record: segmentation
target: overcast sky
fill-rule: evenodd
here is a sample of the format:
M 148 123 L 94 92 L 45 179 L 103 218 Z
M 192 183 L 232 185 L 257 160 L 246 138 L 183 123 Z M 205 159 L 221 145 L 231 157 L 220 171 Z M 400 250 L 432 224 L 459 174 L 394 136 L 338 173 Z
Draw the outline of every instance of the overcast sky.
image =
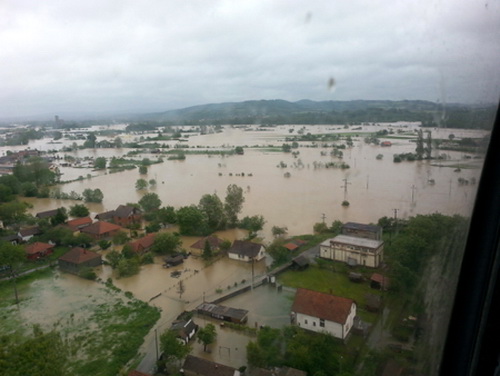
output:
M 202 104 L 255 99 L 316 100 L 387 99 L 421 99 L 434 101 L 475 103 L 498 101 L 500 90 L 500 0 L 444 0 L 293 1 L 251 0 L 225 1 L 119 0 L 0 0 L 0 117 L 45 114 L 69 114 L 79 112 L 154 112 Z

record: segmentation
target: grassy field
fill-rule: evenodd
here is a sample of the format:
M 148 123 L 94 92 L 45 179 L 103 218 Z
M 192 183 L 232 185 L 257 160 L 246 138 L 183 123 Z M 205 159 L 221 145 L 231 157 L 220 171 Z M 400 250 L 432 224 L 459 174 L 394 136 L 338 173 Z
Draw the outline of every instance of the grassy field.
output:
M 20 300 L 19 305 L 14 302 L 13 284 L 10 280 L 0 283 L 0 316 L 2 320 L 0 336 L 8 336 L 19 343 L 30 334 L 34 325 L 39 325 L 45 331 L 55 330 L 60 333 L 68 353 L 68 374 L 85 376 L 89 375 L 116 375 L 132 359 L 137 359 L 137 353 L 146 335 L 160 316 L 159 311 L 145 303 L 132 297 L 114 287 L 68 275 L 49 268 L 20 278 L 17 283 Z
M 305 288 L 352 299 L 357 303 L 357 307 L 358 315 L 365 321 L 372 323 L 376 321 L 378 315 L 374 313 L 366 311 L 364 307 L 366 300 L 366 294 L 381 295 L 382 291 L 371 289 L 368 282 L 358 283 L 351 282 L 348 278 L 348 269 L 344 264 L 331 262 L 327 267 L 321 267 L 311 266 L 304 271 L 287 271 L 279 276 L 279 282 L 284 285 L 296 288 Z

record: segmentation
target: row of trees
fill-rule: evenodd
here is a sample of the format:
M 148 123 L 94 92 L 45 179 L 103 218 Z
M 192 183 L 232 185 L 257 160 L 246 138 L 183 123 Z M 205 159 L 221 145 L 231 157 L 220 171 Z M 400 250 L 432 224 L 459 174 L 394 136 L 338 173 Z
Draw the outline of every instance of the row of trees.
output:
M 162 225 L 171 224 L 178 224 L 180 233 L 184 235 L 200 236 L 209 234 L 219 230 L 223 230 L 229 228 L 240 227 L 249 230 L 252 236 L 262 228 L 265 222 L 264 218 L 258 215 L 243 218 L 240 222 L 238 217 L 241 211 L 245 199 L 243 193 L 243 189 L 233 183 L 227 187 L 224 202 L 219 198 L 217 194 L 204 194 L 197 205 L 184 206 L 176 210 L 170 206 L 160 208 L 161 201 L 156 193 L 148 193 L 143 196 L 139 202 L 140 206 L 146 211 L 146 218 L 150 223 L 148 232 L 156 232 Z

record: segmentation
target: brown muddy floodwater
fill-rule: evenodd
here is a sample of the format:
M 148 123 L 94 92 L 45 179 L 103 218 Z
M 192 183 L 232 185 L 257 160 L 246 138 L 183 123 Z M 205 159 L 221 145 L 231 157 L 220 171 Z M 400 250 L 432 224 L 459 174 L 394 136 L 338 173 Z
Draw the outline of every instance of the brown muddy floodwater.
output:
M 287 226 L 290 235 L 310 233 L 314 224 L 321 221 L 324 213 L 327 224 L 337 219 L 342 221 L 375 222 L 381 217 L 393 215 L 396 208 L 400 218 L 435 212 L 469 215 L 477 185 L 459 185 L 458 177 L 470 180 L 479 178 L 480 168 L 461 168 L 461 172 L 454 172 L 457 166 L 475 163 L 480 167 L 483 160 L 466 160 L 463 152 L 438 152 L 448 155 L 449 161 L 428 161 L 393 163 L 393 154 L 415 151 L 415 143 L 405 139 L 391 139 L 392 147 L 383 147 L 364 144 L 362 133 L 354 141 L 354 147 L 343 151 L 343 161 L 350 165 L 349 170 L 316 168 L 314 164 L 340 161 L 329 155 L 331 148 L 310 148 L 311 142 L 300 143 L 298 156 L 266 149 L 246 148 L 244 156 L 228 156 L 187 155 L 186 161 L 165 161 L 150 167 L 147 176 L 140 176 L 137 169 L 111 174 L 93 172 L 88 169 L 69 169 L 68 177 L 91 174 L 97 177 L 62 185 L 60 189 L 65 192 L 75 191 L 80 193 L 87 188 L 100 188 L 104 194 L 103 204 L 89 206 L 94 213 L 115 208 L 120 204 L 139 201 L 146 191 L 137 191 L 134 186 L 138 178 L 155 179 L 158 184 L 149 190 L 158 194 L 163 204 L 177 207 L 198 203 L 202 195 L 216 193 L 223 199 L 228 184 L 236 184 L 244 189 L 245 201 L 241 216 L 261 214 L 266 220 L 266 225 L 260 236 L 267 241 L 272 241 L 271 226 Z M 189 137 L 187 144 L 192 147 L 231 148 L 238 145 L 281 146 L 291 127 L 280 127 L 267 132 L 247 131 L 227 127 L 223 133 Z M 119 156 L 125 154 L 129 149 L 95 149 L 77 151 L 74 156 Z M 29 199 L 34 206 L 33 212 L 75 204 L 70 201 Z M 445 137 L 452 132 L 457 136 L 482 136 L 485 132 L 464 131 L 447 129 L 434 131 L 434 137 Z M 333 132 L 337 127 L 307 127 L 305 132 Z M 363 131 L 384 129 L 384 127 L 363 127 Z M 351 203 L 347 209 L 340 205 L 345 198 Z M 148 157 L 155 160 L 155 155 L 144 153 L 137 158 Z M 279 162 L 284 162 L 288 167 L 278 168 Z M 378 154 L 383 156 L 382 160 L 375 159 Z M 347 178 L 347 192 L 343 189 Z M 286 172 L 290 172 L 290 177 L 285 177 Z M 322 151 L 328 155 L 322 156 Z
M 216 193 L 223 201 L 227 185 L 236 184 L 244 189 L 245 200 L 240 217 L 251 215 L 263 215 L 266 221 L 265 229 L 258 234 L 267 242 L 272 241 L 271 226 L 286 226 L 290 235 L 312 234 L 314 223 L 321 221 L 323 216 L 328 224 L 335 220 L 374 223 L 382 216 L 394 216 L 394 209 L 398 209 L 398 218 L 405 218 L 418 214 L 434 213 L 470 215 L 476 191 L 473 179 L 479 180 L 482 159 L 468 158 L 464 153 L 437 151 L 448 156 L 445 161 L 426 161 L 393 163 L 393 154 L 415 151 L 415 143 L 408 139 L 391 139 L 392 147 L 383 147 L 365 144 L 362 134 L 354 138 L 354 147 L 343 150 L 343 161 L 351 166 L 347 170 L 322 168 L 317 165 L 342 161 L 330 155 L 332 141 L 326 149 L 319 143 L 301 142 L 297 156 L 270 149 L 271 144 L 280 148 L 292 127 L 297 132 L 302 126 L 282 126 L 265 132 L 253 130 L 248 131 L 226 127 L 223 133 L 190 136 L 186 144 L 193 148 L 200 147 L 223 150 L 237 146 L 258 146 L 262 148 L 246 148 L 244 155 L 227 156 L 187 155 L 185 161 L 168 161 L 150 166 L 147 176 L 140 176 L 137 169 L 111 174 L 83 169 L 64 169 L 63 181 L 90 173 L 96 177 L 61 185 L 60 189 L 65 192 L 75 191 L 80 193 L 87 188 L 100 188 L 104 195 L 104 203 L 87 205 L 93 213 L 115 209 L 118 205 L 138 201 L 146 191 L 137 191 L 134 184 L 138 178 L 154 179 L 159 183 L 148 191 L 158 193 L 164 205 L 178 207 L 198 203 L 202 195 Z M 207 266 L 201 258 L 189 257 L 183 265 L 164 270 L 162 258 L 157 258 L 154 264 L 142 266 L 140 274 L 127 278 L 117 279 L 109 267 L 103 265 L 99 277 L 105 280 L 111 276 L 116 286 L 125 291 L 130 291 L 138 298 L 162 309 L 162 317 L 155 328 L 160 332 L 168 328 L 172 320 L 182 311 L 195 308 L 204 298 L 209 301 L 250 281 L 252 277 L 252 265 L 225 258 Z M 285 293 L 279 298 L 270 294 L 248 293 L 225 303 L 243 307 L 248 306 L 255 316 L 250 318 L 250 324 L 265 322 L 275 325 L 288 322 L 286 301 L 291 302 Z M 244 348 L 250 337 L 226 328 L 218 328 L 219 337 L 210 354 L 204 354 L 199 345 L 194 344 L 196 353 L 238 367 L 244 364 Z M 46 199 L 30 199 L 33 212 L 74 205 L 74 201 Z M 77 157 L 94 156 L 118 157 L 127 154 L 128 149 L 98 149 L 66 153 Z M 466 131 L 446 129 L 433 131 L 433 138 L 447 138 L 451 132 L 457 137 L 482 137 L 486 132 Z M 341 127 L 324 126 L 320 127 L 305 127 L 305 133 L 347 132 Z M 285 300 L 278 312 L 258 312 L 280 298 Z M 154 331 L 147 336 L 142 352 L 154 353 Z M 231 240 L 244 238 L 245 232 L 235 230 L 222 233 L 221 237 Z M 266 260 L 254 264 L 254 277 L 266 273 Z M 390 126 L 364 126 L 362 131 L 376 131 Z M 183 238 L 185 249 L 199 238 Z M 156 155 L 143 153 L 136 158 L 157 159 Z M 415 127 L 410 124 L 409 128 L 393 127 L 395 132 L 399 129 L 412 133 Z M 176 269 L 182 272 L 179 278 L 174 278 L 169 274 Z M 470 180 L 468 185 L 459 184 L 458 178 Z M 340 206 L 345 198 L 351 203 L 347 208 Z M 281 162 L 287 165 L 286 169 L 277 167 Z M 257 295 L 263 295 L 262 303 L 258 303 Z M 375 158 L 381 153 L 382 159 Z

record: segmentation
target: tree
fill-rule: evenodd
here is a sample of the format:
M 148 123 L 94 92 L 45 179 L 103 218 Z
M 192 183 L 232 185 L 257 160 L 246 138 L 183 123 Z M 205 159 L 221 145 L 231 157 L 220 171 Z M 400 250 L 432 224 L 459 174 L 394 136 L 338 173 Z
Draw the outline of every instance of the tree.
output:
M 200 200 L 199 204 L 199 208 L 204 214 L 206 218 L 208 227 L 210 232 L 212 232 L 223 229 L 225 228 L 226 220 L 224 210 L 224 206 L 222 202 L 219 197 L 215 194 L 204 194 Z
M 247 216 L 242 219 L 240 223 L 240 227 L 249 231 L 249 237 L 252 238 L 256 236 L 256 233 L 262 229 L 266 221 L 265 221 L 263 216 L 261 215 L 256 215 L 254 216 L 250 216 L 252 217 Z
M 272 229 L 272 234 L 274 237 L 278 237 L 286 234 L 288 230 L 286 226 L 282 227 L 277 226 L 273 226 Z
M 139 166 L 139 174 L 144 175 L 146 175 L 148 172 L 148 170 L 147 166 Z
M 114 140 L 114 144 L 116 148 L 122 148 L 123 146 L 123 142 L 121 138 L 120 137 L 116 137 Z
M 268 254 L 272 257 L 273 261 L 273 267 L 283 264 L 290 259 L 290 251 L 283 246 L 284 239 L 277 239 L 268 246 L 266 250 Z
M 162 255 L 175 253 L 182 244 L 181 240 L 179 236 L 173 233 L 164 232 L 156 235 L 152 247 L 152 251 L 158 254 L 162 254 Z
M 156 193 L 146 193 L 139 201 L 139 203 L 146 213 L 157 209 L 160 208 L 162 202 L 161 201 L 159 197 Z
M 0 220 L 2 220 L 5 225 L 9 225 L 15 223 L 19 223 L 26 217 L 25 213 L 30 204 L 23 202 L 15 201 L 8 202 L 6 203 L 0 204 Z
M 95 189 L 90 189 L 88 188 L 83 191 L 82 195 L 84 199 L 85 202 L 90 202 L 101 203 L 104 197 L 102 192 L 99 188 Z
M 238 145 L 235 149 L 235 153 L 239 155 L 243 155 L 244 154 L 244 150 L 243 147 L 239 146 Z
M 116 245 L 124 244 L 130 239 L 125 231 L 119 231 L 113 236 L 112 240 L 113 244 L 118 244 Z
M 8 202 L 13 200 L 14 198 L 11 188 L 5 185 L 0 183 L 0 202 Z
M 317 222 L 319 223 L 315 223 L 313 227 L 313 231 L 318 234 L 329 232 L 328 227 L 324 222 Z
M 215 341 L 217 337 L 217 334 L 216 329 L 214 325 L 210 323 L 207 323 L 205 327 L 198 330 L 197 336 L 198 342 L 204 345 L 204 350 L 206 353 L 207 349 L 207 346 Z
M 423 158 L 424 150 L 424 142 L 423 133 L 422 129 L 419 129 L 417 133 L 416 147 L 415 151 L 417 155 L 418 158 L 421 159 Z
M 26 255 L 23 247 L 6 242 L 2 242 L 0 245 L 0 266 L 6 267 L 10 270 L 11 276 L 13 280 L 16 303 L 19 302 L 17 289 L 16 282 L 16 273 L 15 271 L 16 267 L 26 259 Z
M 138 179 L 136 182 L 135 186 L 136 190 L 142 190 L 147 188 L 148 184 L 148 182 L 144 179 Z
M 188 355 L 191 351 L 191 347 L 178 340 L 176 331 L 171 330 L 166 330 L 160 337 L 160 348 L 163 355 L 163 360 L 166 364 L 170 364 L 174 362 L 182 359 Z
M 243 203 L 244 203 L 243 189 L 235 184 L 232 184 L 227 187 L 224 208 L 229 225 L 233 227 L 237 226 L 238 220 L 238 214 L 241 212 Z
M 97 169 L 105 169 L 106 167 L 106 158 L 104 157 L 99 157 L 95 159 L 94 164 L 94 168 Z
M 156 217 L 159 222 L 165 225 L 170 224 L 176 223 L 177 221 L 177 216 L 175 210 L 175 208 L 171 206 L 167 206 L 159 209 L 156 213 Z
M 202 256 L 203 259 L 208 260 L 213 256 L 212 250 L 209 242 L 206 239 L 204 246 Z
M 92 131 L 87 137 L 87 138 L 83 145 L 85 149 L 86 148 L 95 148 L 96 144 L 97 137 L 96 136 Z
M 70 207 L 70 211 L 69 212 L 70 216 L 80 218 L 88 216 L 90 213 L 89 209 L 84 205 L 82 204 L 77 204 L 75 205 Z
M 2 366 L 1 375 L 20 376 L 28 375 L 45 376 L 60 376 L 67 375 L 67 360 L 68 356 L 67 349 L 60 335 L 55 331 L 43 333 L 39 326 L 35 325 L 33 329 L 33 336 L 24 341 L 20 342 L 17 336 L 2 336 L 0 343 L 0 363 Z
M 177 211 L 177 222 L 179 226 L 179 230 L 181 234 L 186 235 L 204 235 L 208 233 L 207 229 L 206 218 L 204 214 L 198 207 L 194 205 L 182 207 Z
M 114 270 L 118 265 L 119 262 L 122 258 L 121 254 L 117 251 L 116 250 L 112 250 L 106 255 L 106 259 Z
M 432 138 L 431 133 L 429 130 L 427 133 L 427 137 L 425 141 L 425 147 L 424 149 L 426 156 L 427 159 L 431 159 L 432 149 Z
M 291 145 L 289 144 L 283 144 L 282 147 L 282 151 L 287 153 L 291 152 Z
M 332 224 L 330 228 L 329 227 L 329 231 L 336 234 L 340 234 L 341 230 L 342 230 L 343 224 L 341 221 L 337 220 L 335 220 Z
M 137 274 L 138 273 L 140 268 L 139 261 L 137 258 L 133 258 L 129 259 L 125 258 L 122 258 L 118 263 L 117 269 L 119 277 L 125 277 Z
M 61 224 L 65 223 L 68 218 L 67 212 L 66 208 L 62 207 L 60 208 L 58 208 L 56 214 L 50 218 L 50 223 L 51 221 L 52 226 L 58 226 L 56 225 Z

